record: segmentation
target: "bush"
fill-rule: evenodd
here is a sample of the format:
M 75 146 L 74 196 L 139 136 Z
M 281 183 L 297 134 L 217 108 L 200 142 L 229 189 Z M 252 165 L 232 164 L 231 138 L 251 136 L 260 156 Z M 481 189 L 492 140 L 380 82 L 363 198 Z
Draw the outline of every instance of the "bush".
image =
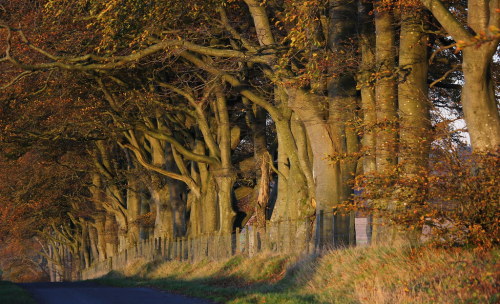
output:
M 422 232 L 424 238 L 436 244 L 448 246 L 475 246 L 488 248 L 500 244 L 500 190 L 498 186 L 500 179 L 500 160 L 499 153 L 470 153 L 466 149 L 434 147 L 431 155 L 429 169 L 423 168 L 412 174 L 405 173 L 403 166 L 399 165 L 386 172 L 360 176 L 355 181 L 360 194 L 356 196 L 352 202 L 346 203 L 344 207 L 372 214 L 383 219 L 383 222 L 402 230 Z

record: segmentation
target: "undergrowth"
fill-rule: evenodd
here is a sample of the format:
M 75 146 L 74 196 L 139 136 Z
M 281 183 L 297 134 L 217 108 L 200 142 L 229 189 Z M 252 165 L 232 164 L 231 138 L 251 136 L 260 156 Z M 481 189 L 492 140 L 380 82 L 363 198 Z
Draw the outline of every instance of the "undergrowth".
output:
M 123 273 L 111 273 L 98 281 L 103 284 L 119 286 L 149 286 L 195 297 L 205 298 L 221 303 L 371 303 L 496 303 L 500 301 L 499 266 L 500 249 L 478 250 L 459 248 L 449 248 L 367 247 L 359 247 L 332 251 L 321 256 L 295 257 L 279 255 L 263 254 L 250 258 L 236 256 L 224 261 L 202 261 L 191 263 L 174 261 L 149 263 L 138 261 L 131 263 Z

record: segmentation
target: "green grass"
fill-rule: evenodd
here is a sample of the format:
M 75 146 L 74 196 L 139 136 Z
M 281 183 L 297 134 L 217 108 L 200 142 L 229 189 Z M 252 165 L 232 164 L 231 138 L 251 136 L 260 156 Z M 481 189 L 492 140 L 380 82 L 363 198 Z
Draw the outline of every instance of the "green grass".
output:
M 367 247 L 336 250 L 322 256 L 301 258 L 278 255 L 260 255 L 250 258 L 239 256 L 220 262 L 201 261 L 194 263 L 182 263 L 177 261 L 148 263 L 138 261 L 132 264 L 122 273 L 112 273 L 96 281 L 103 284 L 118 286 L 148 286 L 194 297 L 206 298 L 219 303 L 241 304 L 252 303 L 284 303 L 291 304 L 314 303 L 375 303 L 498 303 L 500 299 L 499 267 L 500 249 L 482 251 L 459 248 L 448 249 L 422 248 L 413 249 L 405 247 Z
M 206 298 L 219 303 L 288 303 L 293 304 L 318 303 L 312 295 L 303 294 L 296 289 L 295 279 L 285 273 L 291 262 L 291 258 L 286 256 L 270 255 L 262 255 L 250 259 L 241 256 L 237 256 L 221 262 L 214 262 L 202 261 L 192 264 L 174 262 L 135 264 L 131 272 L 136 274 L 126 277 L 119 273 L 114 272 L 96 281 L 102 284 L 122 287 L 127 286 L 145 286 L 157 288 L 180 294 L 188 295 L 192 297 Z M 143 269 L 151 269 L 144 273 Z
M 15 284 L 7 281 L 0 281 L 0 303 L 5 304 L 27 304 L 36 303 L 27 291 Z

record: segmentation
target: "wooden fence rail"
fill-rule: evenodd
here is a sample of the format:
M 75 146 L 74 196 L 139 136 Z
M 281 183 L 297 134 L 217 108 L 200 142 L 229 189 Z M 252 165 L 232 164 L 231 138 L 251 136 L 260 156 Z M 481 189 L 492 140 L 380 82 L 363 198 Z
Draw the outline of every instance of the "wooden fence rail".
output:
M 266 228 L 261 228 L 248 225 L 231 233 L 219 233 L 194 237 L 185 237 L 173 238 L 166 236 L 143 240 L 105 260 L 95 262 L 89 267 L 82 271 L 81 279 L 93 279 L 104 275 L 113 270 L 119 271 L 124 270 L 129 262 L 139 259 L 143 259 L 147 261 L 167 260 L 189 261 L 193 262 L 206 259 L 217 261 L 236 255 L 241 255 L 250 257 L 262 252 L 272 252 L 286 254 L 307 254 L 335 247 L 334 240 L 339 237 L 335 233 L 335 223 L 331 220 L 324 220 L 323 216 L 318 216 L 317 220 L 307 219 L 278 221 L 280 222 L 268 222 Z M 353 220 L 356 232 L 354 236 L 358 245 L 367 244 L 370 235 L 368 221 L 364 216 Z M 331 235 L 325 236 L 324 231 L 333 231 Z

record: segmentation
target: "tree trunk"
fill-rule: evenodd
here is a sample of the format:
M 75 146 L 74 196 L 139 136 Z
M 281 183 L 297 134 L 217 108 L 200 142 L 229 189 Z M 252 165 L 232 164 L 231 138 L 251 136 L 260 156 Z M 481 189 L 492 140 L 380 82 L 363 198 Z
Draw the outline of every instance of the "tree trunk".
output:
M 256 225 L 260 227 L 265 227 L 269 196 L 269 184 L 270 180 L 269 171 L 269 162 L 273 161 L 267 157 L 266 126 L 266 112 L 260 107 L 256 105 L 251 105 L 244 99 L 245 106 L 251 107 L 246 111 L 246 119 L 247 125 L 252 132 L 252 136 L 255 170 L 255 185 L 252 197 L 252 202 L 254 205 L 254 210 L 256 217 Z
M 106 252 L 106 257 L 111 257 L 115 255 L 118 251 L 118 244 L 119 240 L 118 239 L 118 227 L 115 216 L 112 214 L 107 213 L 105 217 L 105 229 L 104 234 L 106 242 L 105 248 Z
M 300 164 L 297 145 L 308 146 L 306 141 L 296 143 L 292 133 L 292 127 L 294 123 L 290 118 L 286 119 L 275 121 L 277 131 L 278 143 L 278 170 L 280 173 L 278 179 L 278 193 L 271 220 L 274 221 L 289 219 L 296 219 L 310 214 L 312 205 L 313 195 L 310 189 L 314 190 L 314 185 L 309 186 L 309 183 L 303 171 L 304 166 Z
M 353 191 L 349 181 L 353 179 L 356 172 L 357 159 L 354 155 L 359 149 L 357 133 L 354 129 L 357 107 L 357 93 L 354 72 L 344 71 L 340 73 L 332 69 L 333 78 L 328 81 L 328 93 L 330 105 L 329 121 L 331 128 L 332 139 L 337 151 L 337 158 L 332 165 L 340 168 L 340 179 L 338 203 L 344 202 L 350 199 Z M 329 33 L 328 46 L 333 54 L 346 54 L 352 38 L 357 33 L 356 22 L 356 2 L 348 0 L 330 0 L 329 19 Z M 334 246 L 344 246 L 355 244 L 354 233 L 354 224 L 350 215 L 339 211 L 334 217 Z M 344 58 L 340 57 L 339 61 Z
M 395 61 L 396 56 L 395 49 L 395 34 L 393 22 L 392 10 L 382 6 L 382 0 L 375 0 L 375 7 L 376 47 L 376 62 L 378 71 L 375 89 L 376 95 L 376 114 L 378 134 L 376 144 L 376 165 L 378 173 L 383 173 L 396 164 L 397 156 L 396 158 L 397 147 L 396 143 L 397 137 L 397 119 L 396 108 L 397 86 L 396 79 L 397 75 Z
M 81 225 L 82 227 L 82 233 L 81 231 L 82 238 L 82 242 L 81 247 L 83 262 L 84 263 L 83 267 L 86 268 L 90 267 L 91 261 L 91 254 L 90 252 L 91 248 L 89 231 L 89 227 L 87 222 L 82 221 Z
M 96 228 L 94 226 L 90 225 L 88 229 L 90 247 L 91 259 L 90 258 L 91 264 L 92 262 L 100 260 L 99 252 L 98 247 L 98 236 Z
M 220 227 L 220 231 L 224 233 L 228 233 L 232 231 L 236 214 L 233 209 L 232 202 L 233 185 L 236 180 L 236 174 L 232 167 L 231 156 L 231 135 L 229 115 L 227 107 L 227 102 L 221 84 L 216 89 L 216 99 L 217 113 L 219 120 L 218 132 L 220 135 L 219 146 L 221 153 L 221 159 L 220 168 L 217 168 L 216 176 L 215 176 L 218 186 L 218 196 Z
M 171 206 L 172 212 L 173 236 L 176 237 L 181 237 L 185 236 L 187 230 L 186 211 L 186 201 L 183 201 L 182 194 L 185 190 L 185 186 L 183 182 L 166 177 L 169 191 L 169 206 Z M 167 143 L 165 148 L 166 158 L 166 169 L 171 172 L 179 173 L 177 166 L 174 159 L 171 145 Z
M 361 90 L 361 105 L 363 113 L 363 136 L 362 140 L 363 162 L 363 170 L 364 174 L 371 172 L 375 172 L 376 168 L 376 163 L 375 159 L 376 153 L 376 133 L 375 129 L 376 121 L 376 105 L 375 92 L 372 80 L 372 74 L 375 70 L 375 53 L 374 49 L 375 43 L 375 32 L 373 16 L 369 13 L 374 9 L 372 5 L 366 1 L 360 0 L 358 6 L 359 13 L 360 35 L 359 40 L 362 60 L 356 86 Z
M 54 262 L 54 257 L 55 259 L 54 253 L 54 249 L 52 245 L 50 244 L 49 243 L 47 247 L 48 249 L 48 266 L 50 282 L 57 282 L 56 273 L 56 266 Z
M 463 61 L 464 85 L 462 91 L 462 103 L 465 119 L 470 136 L 473 149 L 476 152 L 498 151 L 500 145 L 500 119 L 497 101 L 495 97 L 495 85 L 491 73 L 491 69 L 493 61 L 491 47 L 483 46 L 478 47 L 472 46 L 463 49 Z
M 320 102 L 320 97 L 307 93 L 300 89 L 288 88 L 289 100 L 291 107 L 303 123 L 311 146 L 313 158 L 312 171 L 315 184 L 315 195 L 316 205 L 318 210 L 331 211 L 331 209 L 339 204 L 341 196 L 341 175 L 339 163 L 332 163 L 331 157 L 338 155 L 338 148 L 334 146 L 334 142 L 331 132 L 330 125 L 323 117 L 324 114 Z M 308 143 L 300 143 L 306 145 Z
M 105 260 L 108 256 L 107 257 L 106 246 L 106 233 L 105 224 L 106 216 L 102 213 L 96 216 L 95 217 L 95 221 L 94 226 L 96 230 L 97 238 L 98 259 L 101 261 Z
M 216 232 L 219 228 L 219 213 L 217 199 L 218 201 L 217 185 L 216 181 L 212 173 L 207 173 L 207 178 L 202 184 L 202 195 L 201 200 L 202 220 L 200 224 L 204 233 L 212 233 Z
M 376 145 L 376 155 L 375 160 L 377 173 L 382 175 L 390 173 L 397 161 L 397 114 L 396 110 L 397 90 L 397 77 L 395 61 L 396 57 L 395 48 L 395 36 L 392 3 L 390 3 L 388 8 L 382 0 L 378 0 L 374 1 L 375 15 L 376 43 L 375 49 L 376 63 L 376 82 L 375 86 L 376 104 L 376 126 L 377 130 Z M 374 218 L 372 230 L 372 241 L 376 243 L 380 243 L 386 240 L 392 232 L 390 228 L 386 227 L 379 215 L 373 214 Z M 389 198 L 379 199 L 377 203 L 386 209 L 390 203 Z M 388 198 L 391 193 L 387 193 Z
M 155 220 L 154 237 L 163 237 L 166 235 L 174 236 L 173 215 L 172 205 L 170 205 L 169 182 L 167 178 L 156 173 L 152 171 L 151 180 L 151 185 L 149 185 L 151 195 L 151 199 L 155 208 Z M 151 145 L 151 152 L 152 164 L 157 167 L 164 169 L 167 165 L 167 160 L 166 143 L 155 138 L 147 136 L 147 138 Z
M 495 28 L 500 28 L 500 15 L 497 11 L 500 6 L 500 0 L 468 0 L 468 21 L 466 26 L 456 19 L 440 0 L 420 0 L 431 11 L 434 16 L 452 37 L 456 41 L 463 44 L 463 60 L 462 67 L 465 82 L 462 91 L 462 103 L 465 119 L 470 136 L 473 150 L 477 152 L 495 152 L 500 144 L 500 116 L 494 90 L 494 84 L 491 75 L 492 58 L 497 50 L 500 38 L 494 37 L 489 41 L 478 41 L 470 31 L 474 31 L 477 35 L 494 36 Z
M 128 244 L 131 245 L 135 244 L 139 241 L 140 237 L 140 227 L 136 221 L 141 214 L 141 209 L 142 199 L 141 190 L 137 178 L 130 175 L 127 180 L 128 181 L 127 194 L 127 220 L 128 224 L 127 239 Z
M 428 36 L 424 32 L 422 25 L 422 20 L 426 18 L 419 7 L 405 7 L 402 13 L 402 22 L 400 38 L 399 66 L 401 78 L 399 82 L 398 91 L 398 95 L 400 126 L 400 146 L 399 161 L 405 174 L 418 174 L 423 169 L 427 168 L 430 146 L 430 120 L 428 95 L 427 74 L 428 70 L 427 49 Z
M 155 237 L 163 237 L 167 235 L 173 236 L 173 225 L 171 220 L 172 218 L 172 211 L 168 203 L 169 201 L 169 196 L 168 187 L 164 185 L 158 185 L 158 181 L 153 181 L 153 185 L 151 186 L 155 188 L 150 189 L 151 197 L 151 201 L 154 207 L 155 211 L 155 224 L 153 233 Z

